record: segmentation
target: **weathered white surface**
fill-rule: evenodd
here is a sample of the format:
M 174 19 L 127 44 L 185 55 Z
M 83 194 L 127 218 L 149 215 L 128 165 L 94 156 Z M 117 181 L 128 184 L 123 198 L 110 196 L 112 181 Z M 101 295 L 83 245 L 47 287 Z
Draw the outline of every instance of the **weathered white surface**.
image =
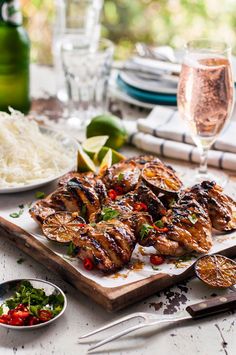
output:
M 225 291 L 213 290 L 201 284 L 201 282 L 195 279 L 184 285 L 177 286 L 150 298 L 116 314 L 109 314 L 93 303 L 86 297 L 61 280 L 58 276 L 50 272 L 38 262 L 22 253 L 4 239 L 0 239 L 1 258 L 0 263 L 0 281 L 23 277 L 34 277 L 46 279 L 56 284 L 67 292 L 68 306 L 66 313 L 56 324 L 46 328 L 25 332 L 19 331 L 9 331 L 0 328 L 0 355 L 18 354 L 23 355 L 84 355 L 88 346 L 79 344 L 78 340 L 79 336 L 117 317 L 136 311 L 146 311 L 161 314 L 183 309 L 189 304 L 200 301 L 207 297 L 223 294 Z M 100 349 L 97 353 L 115 355 L 187 355 L 215 355 L 221 354 L 231 355 L 235 354 L 236 344 L 236 321 L 235 314 L 226 313 L 199 321 L 191 321 L 181 325 L 158 327 L 140 331 L 107 345 Z M 37 87 L 47 86 L 43 79 L 41 83 L 40 78 L 48 78 L 47 74 L 41 69 L 39 77 L 35 70 L 36 80 L 32 81 L 36 86 L 32 91 L 37 93 Z M 233 178 L 231 183 L 228 187 L 231 193 L 236 194 L 236 182 Z M 138 151 L 130 148 L 124 151 L 130 156 Z M 19 258 L 25 259 L 21 265 L 16 262 Z

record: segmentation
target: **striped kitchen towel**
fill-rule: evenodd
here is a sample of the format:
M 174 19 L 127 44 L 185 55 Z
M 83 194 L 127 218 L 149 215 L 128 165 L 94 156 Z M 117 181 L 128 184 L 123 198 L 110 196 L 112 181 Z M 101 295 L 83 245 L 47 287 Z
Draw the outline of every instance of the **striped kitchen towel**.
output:
M 127 128 L 129 132 L 129 142 L 138 148 L 148 152 L 154 153 L 161 156 L 170 158 L 179 159 L 196 163 L 200 163 L 200 156 L 198 150 L 190 136 L 188 129 L 180 118 L 177 110 L 172 109 L 160 106 L 156 106 L 147 118 L 137 120 L 137 123 L 131 122 L 127 123 Z M 214 144 L 209 152 L 208 161 L 209 165 L 223 169 L 228 169 L 236 171 L 236 122 L 231 121 Z

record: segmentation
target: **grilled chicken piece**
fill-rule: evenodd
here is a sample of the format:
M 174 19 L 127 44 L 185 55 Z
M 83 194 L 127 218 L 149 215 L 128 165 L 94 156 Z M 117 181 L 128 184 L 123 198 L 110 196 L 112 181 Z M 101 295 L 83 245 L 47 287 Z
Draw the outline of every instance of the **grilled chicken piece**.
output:
M 140 202 L 144 203 L 147 207 L 147 211 L 152 217 L 154 221 L 159 220 L 163 214 L 164 215 L 166 212 L 166 210 L 163 204 L 158 197 L 154 194 L 150 188 L 143 183 L 141 183 L 135 191 L 134 194 L 134 201 L 136 202 Z
M 29 210 L 29 212 L 32 218 L 41 226 L 46 217 L 54 213 L 57 211 L 63 210 L 60 206 L 54 205 L 52 203 L 50 199 L 50 196 L 48 196 L 48 197 L 42 200 L 36 202 Z
M 180 200 L 161 220 L 163 224 L 163 228 L 155 229 L 151 229 L 145 238 L 139 238 L 139 244 L 147 246 L 154 246 L 159 253 L 163 255 L 176 256 L 182 255 L 194 251 L 200 253 L 204 253 L 210 250 L 212 243 L 212 239 L 211 232 L 212 226 L 207 212 L 197 201 L 192 198 L 191 194 L 186 193 Z
M 107 198 L 105 186 L 99 179 L 96 180 L 92 174 L 80 174 L 74 177 L 66 183 L 65 182 L 61 183 L 59 188 L 44 199 L 37 201 L 29 211 L 32 217 L 40 224 L 42 224 L 44 219 L 49 215 L 57 211 L 77 212 L 88 220 L 90 220 L 91 215 L 96 212 L 100 211 L 100 207 L 103 200 Z
M 236 202 L 231 198 L 223 193 L 223 189 L 213 181 L 205 181 L 200 184 L 194 186 L 188 190 L 194 198 L 208 210 L 209 214 L 212 224 L 213 228 L 220 231 L 228 231 L 236 229 Z
M 98 223 L 94 226 L 88 225 L 81 229 L 80 234 L 79 234 L 73 238 L 73 243 L 77 248 L 77 257 L 82 260 L 89 258 L 99 270 L 101 270 L 106 273 L 110 273 L 118 270 L 125 266 L 129 262 L 136 243 L 135 237 L 128 227 L 123 223 L 117 220 L 111 220 L 106 222 L 104 221 Z
M 90 172 L 85 173 L 81 173 L 74 171 L 73 171 L 66 174 L 59 179 L 58 185 L 59 187 L 66 186 L 66 185 L 68 182 L 70 180 L 74 178 L 79 178 L 84 177 L 90 180 L 90 181 L 94 181 L 95 177 L 94 173 Z
M 123 161 L 113 165 L 105 171 L 105 173 L 102 179 L 107 189 L 116 189 L 119 187 L 120 191 L 121 189 L 122 194 L 124 194 L 130 191 L 134 190 L 138 183 L 140 175 L 140 170 L 137 165 L 133 160 L 129 160 L 131 161 Z
M 79 201 L 82 207 L 82 209 L 84 205 L 86 209 L 87 210 L 83 212 L 86 216 L 86 220 L 90 220 L 90 216 L 99 211 L 101 206 L 99 198 L 94 188 L 87 179 L 83 178 L 72 178 L 67 184 L 67 189 L 71 195 Z

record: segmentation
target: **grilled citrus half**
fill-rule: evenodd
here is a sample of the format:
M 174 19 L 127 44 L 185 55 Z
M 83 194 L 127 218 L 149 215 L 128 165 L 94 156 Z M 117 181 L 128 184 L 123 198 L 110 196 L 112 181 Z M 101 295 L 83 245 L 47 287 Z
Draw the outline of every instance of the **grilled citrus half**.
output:
M 195 272 L 199 279 L 210 286 L 215 287 L 226 288 L 232 286 L 236 283 L 236 262 L 224 256 L 216 254 L 217 255 L 207 255 L 200 258 L 196 261 L 195 266 Z
M 66 244 L 70 242 L 73 238 L 85 224 L 85 222 L 83 218 L 77 215 L 77 213 L 63 212 L 56 212 L 46 217 L 42 225 L 42 230 L 45 236 L 50 240 Z
M 149 186 L 155 189 L 160 192 L 169 193 L 178 193 L 182 186 L 182 182 L 180 180 L 177 176 L 174 170 L 173 170 L 160 162 L 157 161 L 155 162 L 146 163 L 142 171 L 142 176 L 145 181 L 149 184 Z

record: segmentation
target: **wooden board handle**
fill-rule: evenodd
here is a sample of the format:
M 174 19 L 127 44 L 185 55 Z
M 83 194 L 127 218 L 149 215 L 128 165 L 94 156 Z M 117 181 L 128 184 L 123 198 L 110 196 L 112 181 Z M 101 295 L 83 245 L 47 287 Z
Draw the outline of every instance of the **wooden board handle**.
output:
M 226 295 L 222 296 L 215 297 L 196 304 L 191 305 L 186 308 L 187 312 L 194 318 L 207 316 L 207 315 L 216 313 L 224 311 L 236 309 L 236 292 L 233 292 Z

